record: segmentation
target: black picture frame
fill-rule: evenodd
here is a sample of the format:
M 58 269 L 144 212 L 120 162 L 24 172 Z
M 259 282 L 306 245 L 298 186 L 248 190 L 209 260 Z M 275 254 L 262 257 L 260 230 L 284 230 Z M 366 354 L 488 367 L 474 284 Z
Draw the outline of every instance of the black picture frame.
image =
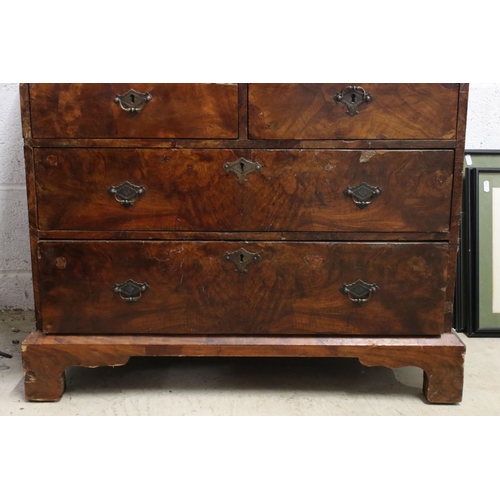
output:
M 500 337 L 500 312 L 496 313 L 488 312 L 493 296 L 493 270 L 488 268 L 491 259 L 491 267 L 495 258 L 500 265 L 500 252 L 492 253 L 493 245 L 490 241 L 493 231 L 485 227 L 485 222 L 492 220 L 492 214 L 485 213 L 481 206 L 485 204 L 483 200 L 492 190 L 487 192 L 483 189 L 485 176 L 495 180 L 500 187 L 500 168 L 490 168 L 477 167 L 465 169 L 464 178 L 462 215 L 460 225 L 460 240 L 457 264 L 457 273 L 454 312 L 454 327 L 456 331 L 462 332 L 471 337 Z M 484 276 L 490 276 L 491 282 L 485 283 Z M 491 211 L 493 206 L 491 201 Z

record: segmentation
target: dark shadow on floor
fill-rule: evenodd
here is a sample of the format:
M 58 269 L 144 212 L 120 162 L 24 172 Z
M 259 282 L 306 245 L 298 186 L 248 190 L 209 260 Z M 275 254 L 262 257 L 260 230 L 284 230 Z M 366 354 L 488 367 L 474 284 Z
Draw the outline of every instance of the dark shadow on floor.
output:
M 107 394 L 139 389 L 146 392 L 163 391 L 241 391 L 294 391 L 359 394 L 393 394 L 418 396 L 425 400 L 422 394 L 422 370 L 414 367 L 402 368 L 397 371 L 401 376 L 396 377 L 396 372 L 384 367 L 364 367 L 357 359 L 339 358 L 191 358 L 139 357 L 132 358 L 127 365 L 120 367 L 108 367 L 90 368 L 72 367 L 66 371 L 67 385 L 66 394 L 76 395 L 80 392 L 99 394 Z

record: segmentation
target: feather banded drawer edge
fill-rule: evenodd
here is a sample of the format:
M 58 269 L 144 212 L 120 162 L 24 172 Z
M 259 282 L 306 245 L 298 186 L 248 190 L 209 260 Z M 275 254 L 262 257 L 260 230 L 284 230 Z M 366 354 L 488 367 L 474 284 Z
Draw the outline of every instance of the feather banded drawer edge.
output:
M 420 366 L 424 371 L 424 392 L 431 403 L 458 403 L 462 397 L 465 347 L 451 329 L 468 85 L 462 84 L 20 84 L 37 330 L 22 344 L 26 398 L 31 401 L 59 400 L 64 390 L 64 370 L 70 366 L 124 365 L 130 356 L 304 356 L 357 357 L 365 366 Z

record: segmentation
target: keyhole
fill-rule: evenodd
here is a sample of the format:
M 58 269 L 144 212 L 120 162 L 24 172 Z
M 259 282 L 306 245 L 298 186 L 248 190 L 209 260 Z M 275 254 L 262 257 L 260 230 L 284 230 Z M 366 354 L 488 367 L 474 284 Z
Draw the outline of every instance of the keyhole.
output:
M 356 97 L 356 96 L 353 92 L 351 95 L 351 99 L 352 103 L 355 103 Z
M 244 172 L 245 165 L 242 161 L 240 164 L 241 171 Z
M 135 96 L 132 94 L 130 97 L 132 103 L 134 104 L 135 102 Z
M 243 263 L 244 259 L 244 255 L 242 254 L 240 254 L 240 263 Z

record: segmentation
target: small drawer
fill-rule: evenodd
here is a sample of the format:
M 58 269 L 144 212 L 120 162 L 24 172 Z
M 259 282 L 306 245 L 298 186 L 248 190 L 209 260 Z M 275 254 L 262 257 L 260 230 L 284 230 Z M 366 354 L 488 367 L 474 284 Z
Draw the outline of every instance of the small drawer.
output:
M 99 334 L 320 334 L 405 336 L 442 334 L 446 282 L 445 277 L 447 245 L 426 243 L 308 243 L 270 242 L 193 242 L 41 241 L 38 246 L 41 305 L 44 332 L 57 334 L 72 333 Z
M 377 150 L 201 150 L 40 148 L 36 150 L 35 170 L 39 225 L 41 230 L 77 230 L 226 231 L 409 232 L 447 232 L 449 227 L 454 155 L 452 150 L 425 150 L 421 151 Z
M 32 132 L 33 138 L 167 138 L 210 139 L 238 138 L 238 93 L 237 84 L 30 84 L 30 97 Z
M 327 84 L 249 84 L 249 132 L 252 139 L 353 139 L 452 139 L 456 138 L 459 84 L 362 84 L 331 83 Z

